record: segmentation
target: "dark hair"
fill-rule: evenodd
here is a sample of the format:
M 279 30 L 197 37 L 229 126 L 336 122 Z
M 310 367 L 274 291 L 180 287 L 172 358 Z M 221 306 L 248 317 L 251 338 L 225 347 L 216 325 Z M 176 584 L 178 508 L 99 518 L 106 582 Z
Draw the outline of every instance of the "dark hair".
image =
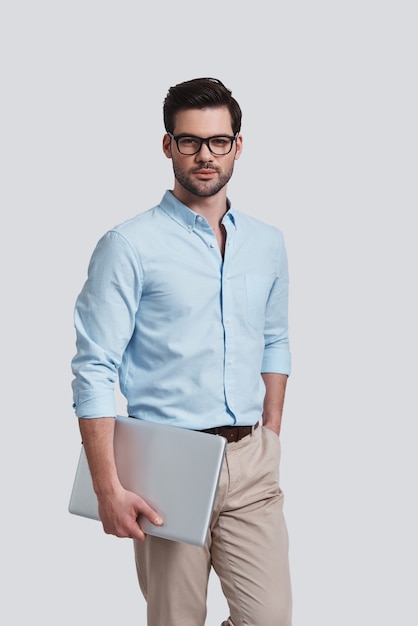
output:
M 226 106 L 229 110 L 231 117 L 232 130 L 234 135 L 240 131 L 241 125 L 242 113 L 239 104 L 232 96 L 232 92 L 220 81 L 214 78 L 196 78 L 173 86 L 169 89 L 163 105 L 163 118 L 166 131 L 173 133 L 175 124 L 175 116 L 180 110 L 210 108 Z

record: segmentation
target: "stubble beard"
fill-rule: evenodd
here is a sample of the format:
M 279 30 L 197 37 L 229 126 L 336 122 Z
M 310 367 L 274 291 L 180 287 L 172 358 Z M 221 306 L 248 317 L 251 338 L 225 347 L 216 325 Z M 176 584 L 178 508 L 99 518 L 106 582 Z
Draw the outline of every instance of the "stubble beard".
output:
M 198 197 L 210 197 L 216 195 L 229 181 L 232 176 L 233 170 L 233 163 L 229 170 L 222 172 L 217 171 L 219 175 L 216 180 L 198 181 L 192 179 L 187 172 L 176 166 L 173 160 L 173 169 L 175 177 L 179 184 L 190 193 Z

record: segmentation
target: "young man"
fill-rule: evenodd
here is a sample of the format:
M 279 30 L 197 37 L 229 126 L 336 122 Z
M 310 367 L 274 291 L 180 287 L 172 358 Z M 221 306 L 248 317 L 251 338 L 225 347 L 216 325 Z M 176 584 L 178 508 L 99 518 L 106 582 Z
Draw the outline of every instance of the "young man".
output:
M 291 626 L 291 599 L 287 532 L 282 510 L 284 498 L 279 486 L 280 429 L 286 384 L 290 369 L 287 314 L 288 274 L 285 248 L 280 231 L 234 209 L 227 197 L 227 184 L 242 150 L 241 109 L 229 90 L 217 79 L 205 78 L 188 81 L 170 88 L 164 102 L 164 155 L 173 161 L 174 189 L 165 193 L 159 205 L 110 230 L 98 243 L 89 265 L 89 275 L 76 304 L 77 353 L 73 360 L 74 404 L 98 499 L 104 532 L 134 539 L 139 584 L 147 601 L 149 626 L 204 626 L 208 578 L 212 565 L 220 579 L 231 614 L 224 626 Z M 141 513 L 156 525 L 162 523 L 155 511 L 137 495 L 123 489 L 117 477 L 113 452 L 113 434 L 115 414 L 114 385 L 118 377 L 130 416 L 224 435 L 229 439 L 206 546 L 202 548 L 144 535 L 136 520 Z

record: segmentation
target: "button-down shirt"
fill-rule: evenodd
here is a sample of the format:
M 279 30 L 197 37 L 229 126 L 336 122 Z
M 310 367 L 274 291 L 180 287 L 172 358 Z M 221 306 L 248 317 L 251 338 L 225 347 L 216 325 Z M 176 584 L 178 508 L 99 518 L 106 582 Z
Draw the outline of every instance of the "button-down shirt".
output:
M 226 230 L 226 245 L 223 259 L 213 231 L 204 217 L 188 208 L 167 191 L 159 205 L 138 215 L 107 232 L 98 243 L 90 261 L 87 280 L 77 300 L 75 311 L 77 351 L 72 363 L 73 373 L 74 408 L 78 417 L 90 418 L 116 415 L 114 386 L 119 379 L 120 388 L 127 401 L 127 413 L 133 416 L 194 429 L 202 429 L 224 425 L 247 425 L 256 423 L 261 417 L 265 387 L 261 376 L 263 372 L 290 374 L 290 356 L 288 338 L 288 276 L 286 252 L 280 231 L 232 208 L 223 217 L 222 223 Z

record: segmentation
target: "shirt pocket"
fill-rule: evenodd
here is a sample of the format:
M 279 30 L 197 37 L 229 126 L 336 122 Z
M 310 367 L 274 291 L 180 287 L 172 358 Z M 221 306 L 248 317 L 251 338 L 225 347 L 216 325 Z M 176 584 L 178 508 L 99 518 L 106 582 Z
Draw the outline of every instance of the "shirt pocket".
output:
M 274 279 L 274 275 L 254 273 L 246 273 L 245 277 L 246 299 L 247 317 L 248 324 L 256 330 L 264 329 L 265 321 L 265 315 L 267 303 L 270 292 Z

